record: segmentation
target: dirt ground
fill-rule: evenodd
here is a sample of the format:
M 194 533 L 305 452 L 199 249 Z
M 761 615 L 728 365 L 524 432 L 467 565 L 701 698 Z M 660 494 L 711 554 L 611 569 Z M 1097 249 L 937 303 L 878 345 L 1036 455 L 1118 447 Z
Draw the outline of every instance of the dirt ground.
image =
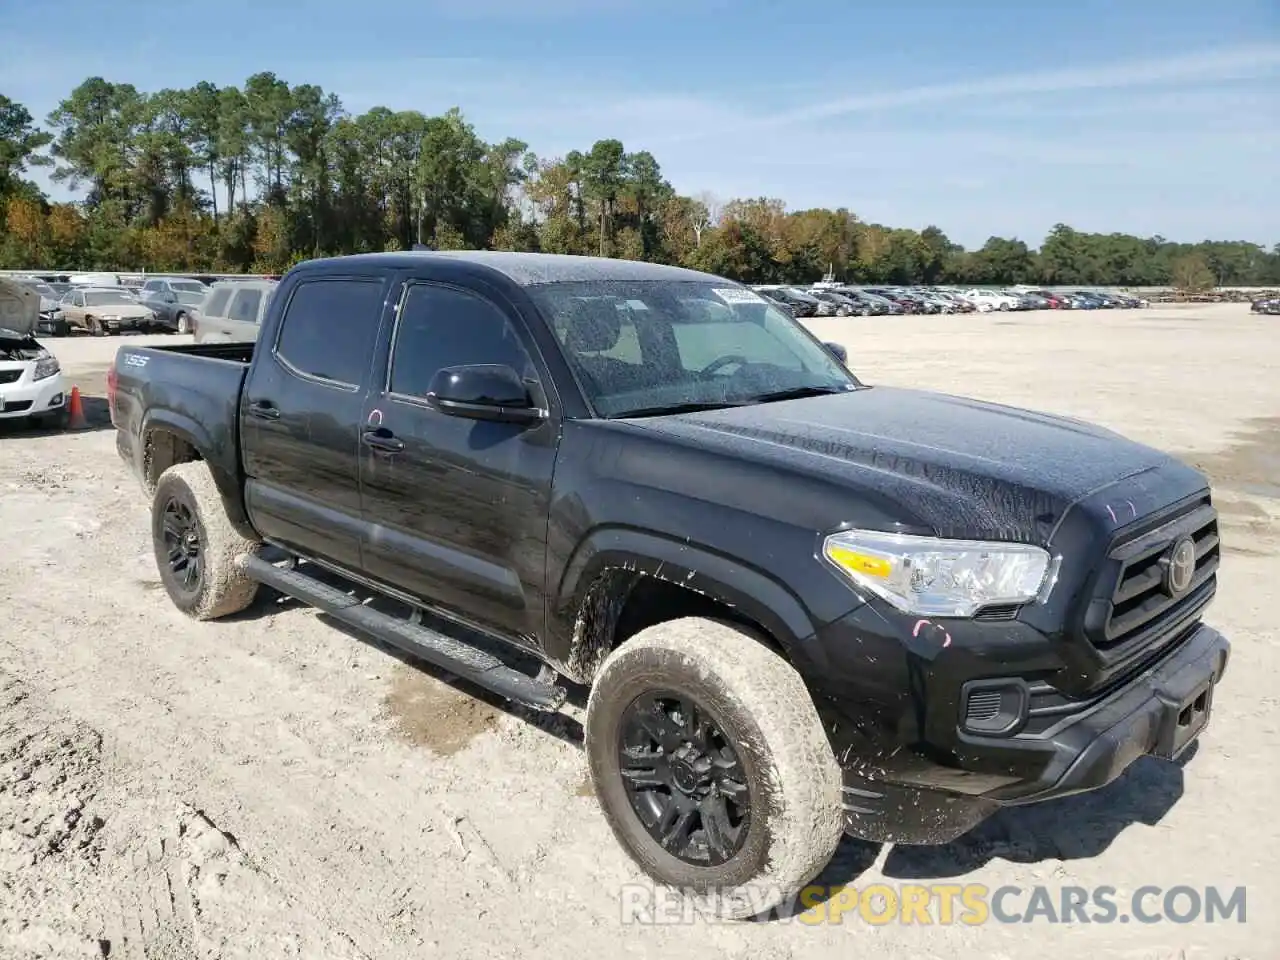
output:
M 814 330 L 849 347 L 851 364 L 868 382 L 918 386 L 1084 417 L 1177 453 L 1211 474 L 1223 516 L 1225 556 L 1211 622 L 1233 638 L 1234 655 L 1201 746 L 1184 766 L 1143 760 L 1105 791 L 998 815 L 955 843 L 936 848 L 882 848 L 848 841 L 822 879 L 825 883 L 930 882 L 1136 888 L 1144 884 L 1247 887 L 1246 923 L 900 925 L 757 923 L 636 926 L 622 924 L 618 891 L 640 878 L 613 841 L 585 782 L 578 712 L 543 720 L 512 711 L 328 626 L 310 610 L 264 601 L 232 621 L 198 625 L 183 618 L 162 593 L 150 548 L 147 505 L 118 460 L 101 396 L 118 339 L 49 341 L 84 396 L 93 430 L 57 436 L 0 429 L 0 957 L 332 958 L 640 956 L 749 958 L 1102 956 L 1144 958 L 1274 957 L 1280 926 L 1271 898 L 1277 895 L 1280 668 L 1274 605 L 1280 569 L 1280 324 L 1235 305 L 1104 313 L 815 320 Z

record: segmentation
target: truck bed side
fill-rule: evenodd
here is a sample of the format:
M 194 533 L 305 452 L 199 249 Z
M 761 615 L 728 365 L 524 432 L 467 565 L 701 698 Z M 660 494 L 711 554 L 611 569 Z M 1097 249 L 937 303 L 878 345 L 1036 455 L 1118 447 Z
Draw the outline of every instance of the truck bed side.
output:
M 208 462 L 226 503 L 229 518 L 239 527 L 247 526 L 243 505 L 239 434 L 239 407 L 241 393 L 255 346 L 246 342 L 155 347 L 121 346 L 115 360 L 110 401 L 112 423 L 117 429 L 117 450 L 149 493 L 160 475 L 171 464 L 198 458 Z

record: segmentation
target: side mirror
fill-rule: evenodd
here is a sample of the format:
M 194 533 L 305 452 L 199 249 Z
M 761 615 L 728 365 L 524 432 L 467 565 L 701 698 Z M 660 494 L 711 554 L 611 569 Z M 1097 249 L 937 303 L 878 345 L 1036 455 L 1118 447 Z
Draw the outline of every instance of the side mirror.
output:
M 825 342 L 824 345 L 832 355 L 836 357 L 842 364 L 847 363 L 848 356 L 846 348 L 841 344 L 833 342 Z
M 463 418 L 511 423 L 532 424 L 545 419 L 547 413 L 533 405 L 527 386 L 511 367 L 494 364 L 478 364 L 443 368 L 433 377 L 426 399 L 428 405 L 442 413 Z

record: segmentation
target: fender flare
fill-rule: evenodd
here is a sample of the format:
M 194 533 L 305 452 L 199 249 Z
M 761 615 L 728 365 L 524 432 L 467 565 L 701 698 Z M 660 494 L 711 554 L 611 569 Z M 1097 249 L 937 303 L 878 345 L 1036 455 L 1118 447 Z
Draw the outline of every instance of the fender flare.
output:
M 788 652 L 796 644 L 812 636 L 817 628 L 799 599 L 790 590 L 764 572 L 700 546 L 650 532 L 621 527 L 598 528 L 581 541 L 568 561 L 556 595 L 557 620 L 573 630 L 593 586 L 619 572 L 654 577 L 694 591 L 736 610 L 758 624 Z M 563 662 L 583 662 L 573 648 L 583 640 L 574 633 L 561 639 L 567 649 L 548 652 Z
M 194 419 L 172 410 L 156 409 L 148 413 L 140 428 L 140 452 L 145 459 L 149 435 L 156 430 L 163 430 L 173 434 L 192 446 L 208 466 L 221 496 L 228 519 L 240 534 L 249 539 L 259 539 L 245 511 L 239 478 L 219 466 L 218 459 L 211 453 L 215 445 L 209 432 Z M 142 480 L 149 494 L 155 486 L 149 474 L 149 463 L 144 459 L 142 467 Z

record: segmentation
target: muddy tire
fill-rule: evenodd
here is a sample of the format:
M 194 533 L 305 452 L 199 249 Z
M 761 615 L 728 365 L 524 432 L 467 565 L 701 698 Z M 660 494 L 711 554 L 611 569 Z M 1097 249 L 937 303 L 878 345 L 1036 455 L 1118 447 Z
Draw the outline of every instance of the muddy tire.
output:
M 687 617 L 647 628 L 616 649 L 601 667 L 588 700 L 585 739 L 593 787 L 617 841 L 644 872 L 660 884 L 692 895 L 721 917 L 740 919 L 758 915 L 792 898 L 829 863 L 843 833 L 842 775 L 808 690 L 792 667 L 756 638 L 725 622 Z
M 259 584 L 244 573 L 236 561 L 241 555 L 256 552 L 260 545 L 241 536 L 228 521 L 222 500 L 207 464 L 199 461 L 177 464 L 165 470 L 157 482 L 152 505 L 152 531 L 155 556 L 162 582 L 173 604 L 195 620 L 211 620 L 237 613 L 251 605 Z
M 106 330 L 102 321 L 95 317 L 87 317 L 85 321 L 89 334 L 95 337 L 106 336 Z

